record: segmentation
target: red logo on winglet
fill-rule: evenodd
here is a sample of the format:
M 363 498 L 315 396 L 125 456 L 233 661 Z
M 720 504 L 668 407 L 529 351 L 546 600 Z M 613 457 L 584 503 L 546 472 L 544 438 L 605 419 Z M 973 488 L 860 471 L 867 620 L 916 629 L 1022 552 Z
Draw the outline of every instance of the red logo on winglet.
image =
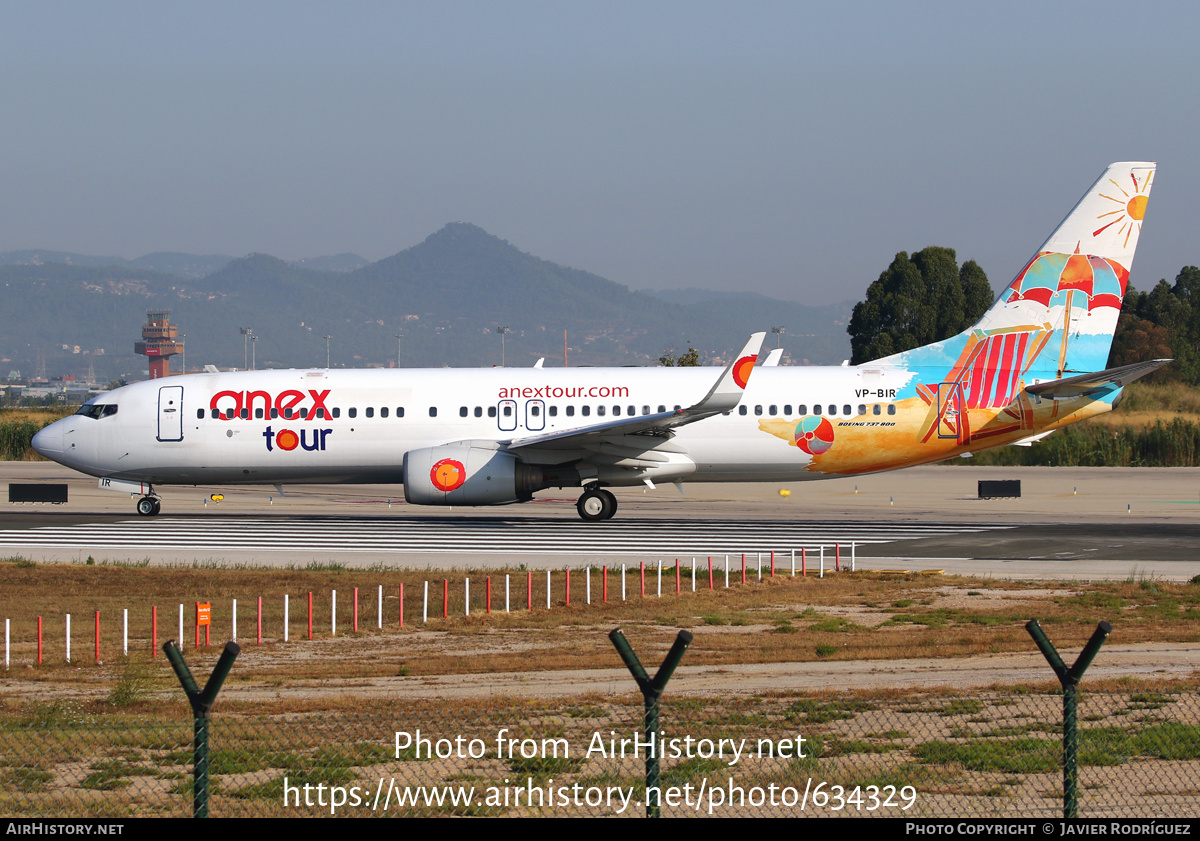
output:
M 735 382 L 740 388 L 745 389 L 752 370 L 757 360 L 757 355 L 750 355 L 739 359 L 735 364 L 732 371 Z

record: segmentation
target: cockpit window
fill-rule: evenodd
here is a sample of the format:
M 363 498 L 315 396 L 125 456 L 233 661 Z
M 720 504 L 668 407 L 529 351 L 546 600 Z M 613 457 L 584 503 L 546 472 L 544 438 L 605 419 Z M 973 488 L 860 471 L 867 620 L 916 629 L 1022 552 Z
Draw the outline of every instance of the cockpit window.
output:
M 84 404 L 75 414 L 97 419 L 117 414 L 118 409 L 117 404 Z

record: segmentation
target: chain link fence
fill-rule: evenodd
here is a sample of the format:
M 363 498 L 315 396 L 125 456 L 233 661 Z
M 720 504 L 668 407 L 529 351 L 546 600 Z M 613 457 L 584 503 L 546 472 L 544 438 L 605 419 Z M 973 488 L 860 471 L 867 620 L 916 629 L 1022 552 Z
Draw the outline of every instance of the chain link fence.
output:
M 216 816 L 644 815 L 647 798 L 658 798 L 664 816 L 716 816 L 1059 817 L 1062 811 L 1062 695 L 1014 692 L 1006 694 L 865 694 L 830 696 L 779 695 L 741 699 L 663 698 L 662 780 L 659 792 L 645 790 L 640 696 L 543 702 L 454 700 L 366 705 L 355 711 L 264 715 L 214 714 L 211 726 L 211 815 Z M 0 720 L 0 813 L 15 817 L 79 817 L 188 816 L 192 813 L 192 719 L 166 721 L 95 714 L 63 701 L 6 713 Z M 1194 815 L 1200 798 L 1200 693 L 1193 690 L 1114 694 L 1084 693 L 1080 705 L 1080 817 L 1138 818 Z

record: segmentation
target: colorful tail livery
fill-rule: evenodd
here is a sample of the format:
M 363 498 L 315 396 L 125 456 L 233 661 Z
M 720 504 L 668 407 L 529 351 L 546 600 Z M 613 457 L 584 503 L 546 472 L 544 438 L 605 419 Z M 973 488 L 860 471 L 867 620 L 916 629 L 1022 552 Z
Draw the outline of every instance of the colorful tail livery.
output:
M 1164 359 L 1106 370 L 1107 360 L 1153 180 L 1153 163 L 1121 163 L 1111 165 L 975 326 L 949 339 L 858 366 L 823 368 L 756 365 L 764 336 L 757 332 L 719 368 L 624 368 L 251 371 L 178 376 L 128 385 L 107 393 L 35 435 L 34 447 L 46 457 L 101 478 L 101 487 L 140 494 L 137 511 L 152 516 L 161 508 L 155 485 L 329 483 L 403 484 L 406 501 L 422 505 L 499 505 L 527 501 L 544 488 L 582 487 L 576 506 L 583 520 L 606 520 L 616 512 L 617 500 L 607 487 L 691 482 L 797 481 L 896 469 L 1005 444 L 1029 444 L 1066 424 L 1110 410 L 1124 385 L 1166 363 Z
M 833 474 L 858 473 L 922 463 L 1000 444 L 1027 444 L 1066 424 L 1110 410 L 1123 385 L 1158 368 L 1169 359 L 1105 371 L 1155 173 L 1154 163 L 1128 162 L 1110 165 L 975 326 L 949 339 L 862 365 L 864 383 L 883 378 L 897 385 L 888 418 L 863 417 L 867 429 L 851 434 L 846 421 L 814 440 L 812 418 L 805 418 L 791 431 L 764 424 L 777 437 L 795 436 L 797 446 L 815 453 L 811 469 Z M 912 419 L 921 418 L 914 437 Z

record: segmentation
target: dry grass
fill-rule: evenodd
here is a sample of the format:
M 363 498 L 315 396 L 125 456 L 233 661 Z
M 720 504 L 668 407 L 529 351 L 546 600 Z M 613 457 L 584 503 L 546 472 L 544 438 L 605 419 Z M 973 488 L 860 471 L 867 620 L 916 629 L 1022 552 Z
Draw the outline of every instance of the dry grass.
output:
M 179 568 L 36 564 L 12 559 L 0 561 L 3 614 L 12 621 L 14 676 L 46 693 L 82 684 L 93 687 L 95 696 L 109 697 L 128 677 L 120 661 L 122 609 L 130 613 L 130 650 L 148 655 L 151 607 L 157 604 L 159 644 L 177 635 L 178 605 L 185 604 L 185 651 L 198 675 L 210 669 L 229 634 L 231 600 L 237 598 L 239 640 L 250 656 L 241 658 L 230 682 L 296 688 L 319 681 L 342 680 L 349 694 L 356 682 L 382 677 L 610 668 L 617 664 L 606 634 L 617 625 L 625 629 L 646 662 L 658 662 L 681 628 L 701 629 L 687 656 L 690 665 L 945 657 L 1030 651 L 1024 623 L 1036 616 L 1062 651 L 1082 647 L 1101 618 L 1112 623 L 1120 639 L 1183 642 L 1200 640 L 1200 586 L 1149 581 L 1064 585 L 1052 590 L 1037 582 L 1004 582 L 857 573 L 793 579 L 787 576 L 710 591 L 674 595 L 674 576 L 664 580 L 664 597 L 658 599 L 654 577 L 647 575 L 647 598 L 640 597 L 636 573 L 626 581 L 630 600 L 621 604 L 619 575 L 609 575 L 610 603 L 600 605 L 600 575 L 592 573 L 593 604 L 585 606 L 583 574 L 572 573 L 572 606 L 565 606 L 562 572 L 554 574 L 553 609 L 545 610 L 545 572 L 534 573 L 533 612 L 525 609 L 527 573 L 511 572 L 513 613 L 503 613 L 503 573 L 493 572 L 493 613 L 485 613 L 485 573 L 384 570 Z M 193 605 L 197 600 L 213 603 L 213 648 L 193 651 Z M 65 613 L 72 613 L 73 666 L 63 662 Z M 93 666 L 94 612 L 102 615 L 101 668 Z M 290 643 L 282 644 L 283 593 L 290 594 Z M 35 668 L 37 616 L 43 616 L 44 664 Z M 174 678 L 163 669 L 143 688 L 171 690 Z M 330 633 L 330 590 L 338 592 L 338 637 Z M 264 645 L 256 644 L 257 596 L 263 596 Z M 384 630 L 376 630 L 377 586 L 384 586 Z M 430 580 L 430 620 L 420 622 L 424 581 Z M 307 593 L 314 593 L 313 641 L 307 639 Z M 472 612 L 463 616 L 464 577 L 471 578 Z M 354 587 L 359 587 L 359 633 L 351 630 Z M 450 618 L 442 619 L 442 581 L 449 581 Z M 398 624 L 398 588 L 405 587 L 405 628 Z M 138 696 L 125 701 L 136 710 Z
M 1091 419 L 1091 423 L 1113 427 L 1130 426 L 1137 427 L 1152 426 L 1159 421 L 1167 424 L 1177 417 L 1200 423 L 1200 390 L 1177 382 L 1162 384 L 1135 382 L 1126 387 L 1122 401 L 1114 411 Z

